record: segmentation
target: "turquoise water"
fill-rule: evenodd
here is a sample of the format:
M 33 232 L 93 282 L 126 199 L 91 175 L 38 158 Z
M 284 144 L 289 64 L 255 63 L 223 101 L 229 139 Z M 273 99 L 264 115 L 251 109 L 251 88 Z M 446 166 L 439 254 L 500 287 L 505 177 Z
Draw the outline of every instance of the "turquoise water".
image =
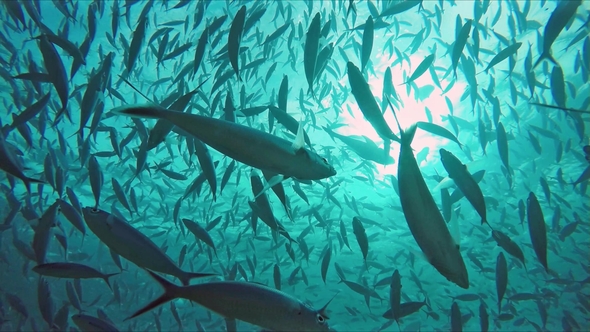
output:
M 32 183 L 29 193 L 22 181 L 1 171 L 3 224 L 0 229 L 0 304 L 1 331 L 85 328 L 68 317 L 82 311 L 122 330 L 232 330 L 261 330 L 248 322 L 228 320 L 185 299 L 174 300 L 133 319 L 125 320 L 164 291 L 140 266 L 104 243 L 85 220 L 83 236 L 63 211 L 51 210 L 56 199 L 99 209 L 129 223 L 185 271 L 218 274 L 215 278 L 194 279 L 193 285 L 219 280 L 241 280 L 275 287 L 318 310 L 334 297 L 326 311 L 329 327 L 341 331 L 457 329 L 457 320 L 465 331 L 480 330 L 484 307 L 491 331 L 588 330 L 590 303 L 588 283 L 589 231 L 588 176 L 588 134 L 590 45 L 589 4 L 586 0 L 577 6 L 548 1 L 475 2 L 467 1 L 426 1 L 394 15 L 396 1 L 354 1 L 351 11 L 349 1 L 243 2 L 3 1 L 0 55 L 2 82 L 3 171 L 12 163 L 27 176 L 45 183 Z M 192 136 L 176 126 L 155 149 L 145 150 L 157 120 L 132 118 L 110 112 L 125 105 L 152 102 L 177 110 L 171 104 L 198 87 L 183 111 L 228 120 L 284 138 L 292 155 L 325 158 L 337 174 L 282 181 L 288 209 L 271 189 L 266 192 L 274 216 L 294 242 L 272 231 L 261 219 L 255 224 L 251 215 L 263 215 L 261 202 L 255 199 L 250 178 L 253 167 L 209 148 L 210 161 L 197 157 Z M 376 129 L 375 113 L 367 117 L 366 98 L 395 135 L 400 135 L 388 98 L 403 130 L 418 122 L 435 124 L 434 130 L 446 129 L 441 137 L 420 124 L 411 145 L 417 164 L 436 206 L 419 205 L 450 231 L 438 231 L 432 218 L 419 218 L 436 245 L 435 254 L 457 246 L 468 275 L 468 289 L 441 274 L 408 225 L 408 206 L 420 202 L 415 183 L 399 189 L 405 176 L 400 169 L 400 144 Z M 480 184 L 488 226 L 467 199 L 456 196 L 461 192 L 441 162 L 441 147 L 454 154 Z M 110 274 L 110 290 L 103 280 L 42 277 L 32 268 L 44 262 L 80 263 Z M 390 308 L 390 279 L 395 270 L 401 277 L 401 303 L 426 301 L 424 306 L 396 322 L 382 316 Z M 574 11 L 550 49 L 558 65 L 546 59 L 534 66 L 567 7 Z M 244 5 L 246 23 L 238 34 L 242 51 L 231 60 L 224 47 L 233 40 L 230 31 Z M 38 37 L 42 31 L 60 35 L 73 49 L 55 47 L 58 57 L 51 60 Z M 504 233 L 524 252 L 525 266 L 493 240 L 491 229 Z M 310 27 L 315 14 L 320 13 L 317 57 L 309 54 Z M 302 123 L 310 142 L 301 150 L 291 147 L 298 134 L 296 122 Z M 498 306 L 498 284 L 502 277 L 500 255 L 506 259 L 507 288 Z M 211 240 L 191 234 L 183 220 L 188 219 L 206 228 Z M 537 249 L 542 234 L 546 234 L 547 269 L 541 265 Z M 516 43 L 523 43 L 490 69 L 484 71 L 498 54 Z M 464 49 L 455 50 L 462 26 L 471 24 Z M 330 131 L 367 144 L 358 152 Z M 214 188 L 209 181 L 199 175 L 217 162 Z M 531 191 L 538 198 L 544 219 L 532 215 Z M 198 70 L 194 70 L 201 36 L 208 35 Z M 130 54 L 144 19 L 147 23 L 143 40 L 138 36 L 136 61 Z M 256 146 L 226 130 L 222 140 Z M 506 132 L 507 164 L 498 134 L 499 122 Z M 310 89 L 307 65 L 312 58 L 327 60 L 315 65 Z M 290 114 L 289 124 L 268 109 L 269 104 Z M 22 113 L 38 102 L 44 106 L 24 121 Z M 350 86 L 367 82 L 371 94 L 356 93 Z M 372 48 L 366 23 L 370 15 L 374 22 Z M 361 77 L 351 77 L 349 63 L 361 69 Z M 424 62 L 423 74 L 405 85 Z M 65 80 L 60 80 L 59 61 L 64 67 Z M 352 227 L 354 217 L 359 217 L 361 229 Z M 461 313 L 451 319 L 454 302 Z M 157 259 L 146 252 L 141 261 Z M 388 145 L 390 162 L 383 162 Z M 557 110 L 531 103 L 559 106 Z M 162 275 L 179 285 L 177 277 Z M 257 157 L 266 161 L 270 152 Z

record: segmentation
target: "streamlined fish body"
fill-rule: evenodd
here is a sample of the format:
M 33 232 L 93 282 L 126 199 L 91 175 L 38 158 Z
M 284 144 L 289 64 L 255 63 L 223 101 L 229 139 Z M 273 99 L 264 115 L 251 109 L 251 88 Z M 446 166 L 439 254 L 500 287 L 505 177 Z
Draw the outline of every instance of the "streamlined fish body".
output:
M 417 126 L 414 126 L 401 134 L 402 141 L 398 163 L 398 181 L 401 204 L 408 225 L 412 234 L 431 265 L 435 267 L 439 273 L 462 288 L 469 288 L 468 272 L 458 247 L 455 243 L 439 210 L 424 180 L 412 151 L 411 144 Z
M 315 153 L 300 146 L 294 149 L 291 142 L 262 131 L 228 121 L 192 114 L 170 111 L 154 105 L 133 105 L 123 107 L 113 110 L 114 113 L 133 117 L 165 119 L 172 123 L 221 153 L 245 164 L 263 170 L 302 180 L 317 180 L 327 178 L 336 174 L 335 170 L 326 160 Z
M 145 235 L 124 221 L 109 213 L 99 209 L 86 207 L 83 211 L 84 218 L 88 226 L 92 231 L 102 242 L 119 255 L 140 267 L 149 269 L 177 277 L 184 285 L 188 285 L 190 279 L 211 276 L 216 274 L 198 273 L 192 273 L 181 270 L 158 246 Z

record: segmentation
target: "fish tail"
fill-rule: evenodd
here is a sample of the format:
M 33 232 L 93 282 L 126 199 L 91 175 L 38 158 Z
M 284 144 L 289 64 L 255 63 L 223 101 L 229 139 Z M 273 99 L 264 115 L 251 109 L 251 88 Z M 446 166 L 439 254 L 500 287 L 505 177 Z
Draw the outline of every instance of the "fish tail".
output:
M 179 278 L 183 285 L 185 286 L 189 285 L 189 283 L 191 279 L 200 278 L 211 277 L 216 276 L 216 274 L 210 273 L 200 273 L 184 272 L 182 276 L 180 277 Z
M 31 183 L 44 183 L 46 182 L 38 179 L 30 178 L 24 178 L 23 181 L 26 187 L 27 191 L 28 192 L 30 193 L 31 192 L 30 187 Z
M 162 109 L 155 105 L 147 104 L 138 104 L 136 105 L 129 105 L 123 106 L 116 108 L 111 111 L 116 114 L 121 115 L 138 118 L 144 118 L 159 119 L 164 117 L 164 113 Z
M 539 58 L 535 63 L 533 67 L 534 70 L 542 61 L 542 60 L 547 59 L 549 60 L 554 64 L 559 66 L 557 62 L 549 52 L 548 51 L 542 53 Z
M 182 288 L 171 283 L 165 279 L 154 273 L 148 270 L 147 272 L 164 288 L 164 293 L 159 297 L 139 310 L 129 317 L 124 320 L 126 321 L 136 317 L 153 309 L 178 297 L 178 291 Z
M 108 287 L 112 290 L 112 289 L 109 279 L 110 277 L 120 274 L 119 271 L 118 273 L 106 274 L 103 279 L 104 279 L 104 280 Z
M 402 144 L 407 146 L 411 145 L 412 142 L 417 128 L 417 124 L 413 124 L 412 126 L 404 131 L 401 132 L 401 138 Z

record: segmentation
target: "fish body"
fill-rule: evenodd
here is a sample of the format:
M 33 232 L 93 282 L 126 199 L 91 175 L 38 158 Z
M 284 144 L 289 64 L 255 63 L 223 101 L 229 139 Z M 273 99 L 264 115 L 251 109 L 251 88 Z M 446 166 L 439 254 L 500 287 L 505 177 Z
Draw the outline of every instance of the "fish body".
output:
M 118 332 L 119 330 L 112 324 L 106 321 L 93 316 L 82 314 L 76 314 L 71 317 L 71 319 L 82 332 Z
M 239 73 L 238 60 L 239 53 L 242 36 L 242 32 L 243 32 L 246 13 L 246 6 L 242 6 L 237 13 L 232 22 L 229 33 L 228 38 L 228 54 L 230 61 L 231 65 L 239 79 L 241 80 Z
M 362 75 L 360 70 L 352 62 L 348 62 L 348 77 L 352 92 L 363 115 L 372 126 L 382 139 L 387 140 L 393 140 L 401 143 L 401 141 L 391 130 L 386 122 L 380 109 L 373 95 L 367 82 Z
M 317 62 L 317 58 L 319 46 L 319 41 L 321 32 L 320 19 L 320 13 L 317 13 L 312 20 L 306 35 L 305 49 L 304 54 L 304 64 L 305 74 L 308 84 L 308 95 L 310 92 L 313 96 L 313 87 L 315 70 Z
M 130 225 L 126 222 L 111 214 L 102 210 L 87 207 L 83 209 L 83 214 L 87 225 L 94 234 L 108 247 L 122 257 L 132 262 L 138 266 L 174 276 L 178 278 L 183 284 L 188 285 L 190 279 L 211 276 L 215 274 L 199 273 L 192 273 L 181 270 L 160 248 L 145 235 Z
M 570 20 L 575 14 L 578 8 L 581 4 L 583 0 L 570 0 L 559 2 L 550 17 L 544 29 L 543 38 L 543 43 L 542 52 L 540 56 L 533 66 L 534 69 L 540 64 L 543 59 L 548 59 L 555 64 L 558 64 L 551 54 L 551 47 L 561 32 Z
M 547 240 L 546 227 L 543 212 L 536 196 L 533 192 L 530 192 L 527 201 L 527 217 L 529 232 L 533 248 L 540 263 L 542 264 L 546 271 L 548 271 L 547 256 Z
M 136 117 L 166 119 L 172 123 L 216 150 L 227 156 L 250 166 L 264 170 L 303 180 L 315 180 L 327 178 L 336 174 L 336 170 L 324 159 L 315 153 L 302 147 L 295 149 L 291 143 L 283 139 L 262 131 L 228 121 L 191 114 L 171 111 L 163 109 L 154 105 L 136 105 L 122 107 L 112 111 L 119 114 Z
M 430 264 L 434 266 L 439 273 L 462 288 L 469 288 L 468 273 L 458 246 L 454 241 L 444 220 L 426 184 L 412 151 L 411 144 L 416 128 L 415 126 L 402 133 L 402 141 L 398 163 L 398 183 L 401 203 L 405 218 L 413 236 L 425 255 Z
M 368 255 L 369 242 L 364 228 L 359 218 L 354 216 L 352 224 L 353 228 L 353 233 L 354 233 L 362 253 L 365 264 L 366 264 L 367 255 Z
M 111 289 L 109 278 L 119 273 L 108 274 L 104 274 L 97 270 L 88 266 L 82 264 L 63 262 L 57 262 L 55 263 L 47 263 L 38 265 L 33 267 L 33 271 L 41 275 L 62 278 L 82 279 L 97 278 L 103 279 Z
M 219 281 L 181 287 L 175 285 L 150 271 L 150 275 L 164 288 L 165 293 L 157 299 L 135 313 L 130 318 L 136 317 L 162 304 L 177 298 L 182 298 L 196 303 L 226 318 L 240 320 L 267 329 L 277 331 L 329 331 L 327 317 L 324 313 L 326 306 L 318 311 L 314 309 L 295 298 L 281 291 L 256 283 L 237 281 Z
M 440 149 L 441 160 L 445 169 L 449 174 L 449 176 L 455 183 L 471 204 L 476 210 L 480 216 L 483 223 L 487 222 L 486 209 L 485 201 L 480 187 L 466 167 L 458 158 L 448 151 L 444 149 Z

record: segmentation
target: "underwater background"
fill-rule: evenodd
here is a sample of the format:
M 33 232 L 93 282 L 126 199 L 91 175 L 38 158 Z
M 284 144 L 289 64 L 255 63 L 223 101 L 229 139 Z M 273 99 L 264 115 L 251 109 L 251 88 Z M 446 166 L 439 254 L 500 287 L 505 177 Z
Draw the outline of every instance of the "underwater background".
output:
M 0 331 L 58 330 L 185 331 L 261 330 L 265 328 L 219 315 L 185 299 L 176 299 L 135 318 L 126 319 L 164 292 L 143 268 L 152 257 L 148 252 L 131 262 L 92 231 L 85 208 L 97 208 L 129 224 L 184 271 L 217 275 L 191 281 L 195 285 L 216 280 L 238 280 L 259 283 L 279 290 L 318 310 L 328 303 L 325 317 L 331 329 L 342 331 L 493 330 L 502 331 L 589 330 L 590 318 L 590 264 L 589 135 L 585 130 L 590 118 L 590 1 L 129 1 L 2 0 L 0 37 L 1 119 Z M 125 117 L 126 105 L 146 103 L 241 124 L 293 142 L 293 155 L 319 156 L 334 168 L 335 174 L 308 179 L 264 173 L 274 188 L 254 189 L 252 177 L 263 177 L 251 166 L 195 141 L 193 135 L 164 120 L 159 123 L 166 130 L 154 131 L 157 120 Z M 404 131 L 419 123 L 405 162 L 414 157 L 429 191 L 401 183 L 400 150 L 397 116 Z M 427 254 L 447 245 L 458 248 L 468 275 L 468 288 L 460 285 Z M 437 207 L 426 214 L 443 217 L 447 226 L 440 235 L 432 220 L 419 219 L 430 240 L 422 241 L 410 226 L 408 206 L 420 204 L 430 193 Z M 59 279 L 37 266 L 54 261 L 82 264 L 113 276 L 93 278 L 77 277 L 67 264 Z M 483 195 L 485 219 L 449 173 L 475 180 Z M 449 169 L 441 162 L 442 148 L 467 166 Z M 265 202 L 267 197 L 275 230 L 258 218 Z M 392 302 L 405 311 L 393 320 Z M 298 122 L 307 136 L 302 149 Z M 236 143 L 228 131 L 223 142 Z M 401 294 L 394 296 L 394 285 L 401 285 Z M 160 274 L 180 286 L 178 278 Z

